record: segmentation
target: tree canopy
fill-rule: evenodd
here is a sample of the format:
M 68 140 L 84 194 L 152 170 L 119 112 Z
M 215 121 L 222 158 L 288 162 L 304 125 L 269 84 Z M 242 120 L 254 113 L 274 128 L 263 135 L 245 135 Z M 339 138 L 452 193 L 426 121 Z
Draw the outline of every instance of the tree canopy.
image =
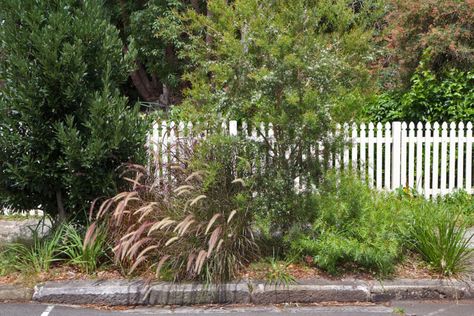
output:
M 4 61 L 0 67 L 0 78 L 5 78 L 5 85 L 0 93 L 0 193 L 5 203 L 20 209 L 40 207 L 50 214 L 73 215 L 88 208 L 91 201 L 98 196 L 114 192 L 118 177 L 115 169 L 123 162 L 140 160 L 145 133 L 137 107 L 129 107 L 127 99 L 119 93 L 118 87 L 126 78 L 131 68 L 129 59 L 133 55 L 124 55 L 118 30 L 109 23 L 108 16 L 101 6 L 101 1 L 93 0 L 78 1 L 72 0 L 38 1 L 30 0 L 26 1 L 4 0 L 0 5 L 3 21 L 0 36 L 1 50 L 4 54 Z

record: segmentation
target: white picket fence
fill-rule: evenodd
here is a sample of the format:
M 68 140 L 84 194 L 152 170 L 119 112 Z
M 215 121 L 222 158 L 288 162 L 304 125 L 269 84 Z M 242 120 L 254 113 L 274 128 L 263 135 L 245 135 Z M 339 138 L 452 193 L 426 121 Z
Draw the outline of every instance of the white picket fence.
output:
M 352 168 L 360 173 L 368 181 L 369 185 L 381 190 L 393 190 L 403 187 L 414 189 L 426 197 L 442 195 L 461 189 L 471 194 L 474 193 L 472 185 L 473 172 L 472 167 L 473 158 L 472 149 L 474 140 L 471 122 L 463 123 L 420 123 L 392 122 L 384 124 L 378 123 L 344 125 L 338 126 L 337 133 L 344 136 L 348 142 L 342 150 L 331 155 L 331 166 L 337 168 Z M 149 138 L 150 147 L 155 157 L 159 157 L 160 163 L 167 163 L 173 160 L 176 154 L 174 144 L 180 138 L 203 138 L 205 134 L 196 135 L 193 131 L 193 124 L 181 122 L 177 123 L 164 121 L 155 124 Z M 272 137 L 273 133 L 272 126 L 262 124 L 256 128 L 247 128 L 245 123 L 240 125 L 235 121 L 230 121 L 222 124 L 222 130 L 233 136 L 242 135 L 256 141 L 263 140 L 262 134 L 268 139 Z

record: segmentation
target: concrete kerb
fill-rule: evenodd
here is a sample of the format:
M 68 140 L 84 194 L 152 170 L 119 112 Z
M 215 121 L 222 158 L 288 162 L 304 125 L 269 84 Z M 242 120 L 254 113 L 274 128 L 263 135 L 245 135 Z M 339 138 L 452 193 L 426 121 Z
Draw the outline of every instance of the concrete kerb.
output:
M 244 282 L 227 284 L 220 286 L 207 286 L 200 284 L 172 284 L 168 283 L 148 284 L 138 281 L 134 282 L 126 281 L 82 281 L 48 282 L 36 286 L 34 291 L 33 300 L 41 302 L 69 304 L 128 305 L 185 305 L 208 304 L 262 304 L 297 303 L 316 303 L 334 301 L 347 303 L 354 302 L 379 302 L 395 300 L 452 299 L 463 299 L 474 298 L 474 289 L 471 283 L 456 281 L 432 280 L 400 280 L 384 282 L 366 281 L 342 281 L 328 282 L 322 279 L 321 282 L 316 281 L 311 284 L 298 284 L 286 286 L 277 286 L 256 282 L 248 283 Z
M 17 285 L 4 285 L 0 284 L 0 301 L 29 301 L 33 298 L 32 297 L 34 291 L 33 288 L 25 287 Z

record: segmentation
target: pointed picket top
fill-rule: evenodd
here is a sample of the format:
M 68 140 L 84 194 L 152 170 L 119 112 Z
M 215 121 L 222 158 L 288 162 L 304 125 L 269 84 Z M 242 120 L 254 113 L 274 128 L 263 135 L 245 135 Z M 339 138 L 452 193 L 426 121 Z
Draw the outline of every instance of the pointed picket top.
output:
M 386 122 L 385 124 L 385 128 L 387 131 L 391 130 L 391 123 L 390 122 Z
M 407 130 L 407 123 L 406 122 L 402 122 L 401 126 L 402 130 Z
M 442 125 L 441 124 L 443 130 L 447 130 L 448 128 L 448 123 L 447 122 L 443 122 Z
M 409 128 L 410 130 L 414 130 L 415 129 L 415 125 L 414 122 L 410 122 L 409 124 Z
M 370 122 L 368 126 L 369 130 L 369 131 L 373 131 L 375 126 L 374 127 L 374 123 L 372 122 Z
M 261 140 L 264 140 L 264 138 L 267 134 L 265 126 L 265 124 L 266 123 L 262 122 L 260 124 L 260 133 L 259 138 L 261 138 Z
M 182 137 L 184 133 L 185 128 L 185 124 L 184 121 L 180 121 L 178 125 L 178 132 L 180 135 L 180 137 Z
M 456 123 L 455 122 L 451 122 L 450 124 L 450 128 L 451 130 L 455 130 L 456 128 Z
M 440 124 L 438 122 L 434 122 L 433 127 L 434 130 L 439 130 L 440 126 Z
M 237 122 L 236 120 L 232 120 L 230 121 L 229 122 L 229 135 L 232 136 L 237 136 Z
M 380 122 L 378 122 L 377 125 L 377 130 L 378 130 L 382 131 L 383 127 L 383 124 Z
M 270 141 L 272 141 L 274 137 L 274 132 L 273 125 L 274 124 L 270 123 L 268 125 L 268 137 Z
M 473 126 L 472 122 L 470 121 L 469 121 L 466 126 L 467 128 L 467 130 L 472 130 Z
M 418 121 L 417 126 L 418 131 L 422 131 L 423 129 L 423 125 L 420 121 L 419 123 Z
M 464 130 L 465 127 L 464 122 L 459 122 L 459 126 L 458 124 L 459 130 Z
M 431 123 L 429 122 L 428 121 L 425 125 L 425 129 L 428 131 L 429 130 L 431 130 Z

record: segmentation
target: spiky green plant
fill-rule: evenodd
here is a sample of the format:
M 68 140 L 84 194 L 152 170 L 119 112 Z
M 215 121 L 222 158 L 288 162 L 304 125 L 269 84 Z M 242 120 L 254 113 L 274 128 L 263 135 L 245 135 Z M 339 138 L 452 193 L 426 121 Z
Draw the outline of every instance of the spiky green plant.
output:
M 87 229 L 83 235 L 80 230 L 70 224 L 65 225 L 64 232 L 64 244 L 62 248 L 62 251 L 67 258 L 68 263 L 78 267 L 83 271 L 89 274 L 95 272 L 107 256 L 108 250 L 109 248 L 106 243 L 106 230 L 104 226 L 98 226 L 97 223 L 92 223 Z
M 11 244 L 6 247 L 6 255 L 13 259 L 11 262 L 12 266 L 12 269 L 24 272 L 34 272 L 32 273 L 48 272 L 53 262 L 61 260 L 60 256 L 61 252 L 61 239 L 63 232 L 63 227 L 58 227 L 49 235 L 43 238 L 40 237 L 37 232 L 33 232 L 33 241 L 32 245 L 20 243 L 15 243 Z
M 469 247 L 469 243 L 473 236 L 467 236 L 467 231 L 465 226 L 459 219 L 460 214 L 448 209 L 443 209 L 437 212 L 429 212 L 432 216 L 426 216 L 430 210 L 425 208 L 421 210 L 426 215 L 418 214 L 417 218 L 418 220 L 412 228 L 411 233 L 413 238 L 412 242 L 415 250 L 421 254 L 434 270 L 446 276 L 451 276 L 467 272 L 470 268 L 470 264 L 469 260 L 472 256 L 473 252 Z

